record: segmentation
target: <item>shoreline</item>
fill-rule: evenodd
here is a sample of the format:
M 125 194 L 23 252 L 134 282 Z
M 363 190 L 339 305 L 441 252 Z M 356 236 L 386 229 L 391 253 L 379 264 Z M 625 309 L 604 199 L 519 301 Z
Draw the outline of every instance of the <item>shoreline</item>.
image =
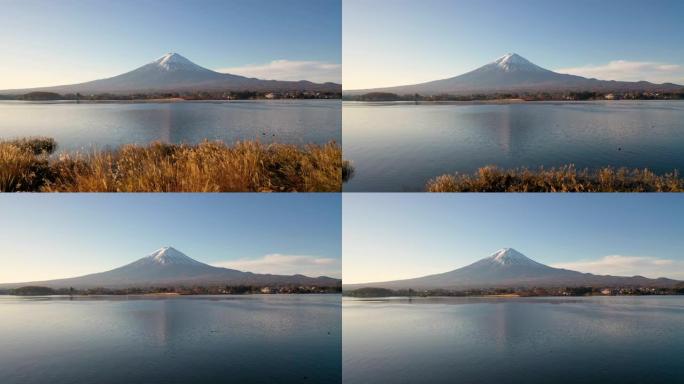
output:
M 134 104 L 157 103 L 202 103 L 200 102 L 215 103 L 246 102 L 285 102 L 310 101 L 341 101 L 341 98 L 303 98 L 299 99 L 295 98 L 267 99 L 199 99 L 195 100 L 191 99 L 175 98 L 160 98 L 158 99 L 113 99 L 91 100 L 78 100 L 68 99 L 46 100 L 27 100 L 5 99 L 0 99 L 0 104 L 4 102 L 19 103 L 52 104 Z
M 37 298 L 60 299 L 79 299 L 90 298 L 92 299 L 101 297 L 104 298 L 170 298 L 193 297 L 240 297 L 263 296 L 300 296 L 323 295 L 343 295 L 339 292 L 318 292 L 304 293 L 290 292 L 288 293 L 255 293 L 233 294 L 191 294 L 169 293 L 130 294 L 96 294 L 88 295 L 84 294 L 64 295 L 22 295 L 0 294 L 0 298 L 6 297 L 11 298 Z
M 380 300 L 384 301 L 397 300 L 403 300 L 407 301 L 412 300 L 450 299 L 522 299 L 539 298 L 543 299 L 554 298 L 566 298 L 570 299 L 602 297 L 604 298 L 613 297 L 663 297 L 684 296 L 684 294 L 650 294 L 616 295 L 559 295 L 533 296 L 517 295 L 519 294 L 486 295 L 452 296 L 395 296 L 365 297 L 359 297 L 347 295 L 343 293 L 343 298 L 355 301 L 376 301 Z
M 426 100 L 415 101 L 403 100 L 346 100 L 342 98 L 343 103 L 348 103 L 386 105 L 487 105 L 498 104 L 502 105 L 523 104 L 596 104 L 600 103 L 607 104 L 613 104 L 639 102 L 684 102 L 684 99 L 651 99 L 607 100 L 609 99 L 601 100 L 536 100 L 514 99 L 478 100 L 459 101 L 457 100 L 436 100 L 432 101 Z

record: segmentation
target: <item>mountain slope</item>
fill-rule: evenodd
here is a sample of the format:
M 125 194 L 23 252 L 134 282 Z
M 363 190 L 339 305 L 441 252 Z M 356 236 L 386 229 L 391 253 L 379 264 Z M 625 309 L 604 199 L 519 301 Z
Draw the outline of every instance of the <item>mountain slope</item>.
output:
M 155 92 L 210 91 L 218 90 L 229 91 L 303 91 L 340 92 L 341 88 L 340 84 L 328 83 L 320 84 L 307 81 L 289 81 L 263 80 L 235 75 L 216 72 L 202 67 L 194 63 L 177 53 L 168 53 L 154 61 L 129 72 L 109 78 L 71 85 L 0 91 L 0 94 L 22 94 L 30 92 L 52 92 L 64 94 L 72 93 L 91 94 L 101 94 L 105 93 L 120 94 Z
M 596 286 L 607 287 L 614 286 L 671 287 L 677 285 L 678 281 L 664 278 L 650 279 L 641 276 L 625 277 L 597 275 L 550 267 L 532 260 L 512 248 L 504 248 L 487 257 L 469 265 L 449 272 L 410 279 L 372 283 L 344 285 L 344 289 L 355 289 L 365 287 L 369 287 L 393 289 L 457 289 L 502 288 L 557 287 L 586 286 Z
M 509 53 L 486 65 L 467 73 L 455 77 L 412 85 L 372 89 L 344 91 L 345 95 L 363 94 L 373 92 L 388 92 L 402 95 L 418 93 L 422 95 L 494 93 L 501 92 L 528 92 L 581 91 L 601 91 L 605 92 L 630 91 L 678 91 L 684 89 L 684 86 L 669 83 L 661 84 L 655 84 L 643 81 L 638 82 L 608 81 L 593 79 L 588 79 L 580 76 L 558 73 L 545 69 L 534 64 L 517 54 Z
M 118 288 L 135 287 L 139 288 L 186 285 L 287 285 L 314 285 L 323 287 L 340 286 L 340 280 L 327 277 L 320 277 L 314 278 L 301 275 L 283 275 L 257 274 L 230 269 L 211 266 L 197 261 L 171 247 L 163 247 L 149 255 L 134 262 L 109 271 L 72 278 L 44 281 L 4 284 L 0 284 L 0 288 L 13 288 L 31 285 L 43 286 L 53 288 L 65 288 L 72 287 L 78 289 L 101 287 L 106 288 Z

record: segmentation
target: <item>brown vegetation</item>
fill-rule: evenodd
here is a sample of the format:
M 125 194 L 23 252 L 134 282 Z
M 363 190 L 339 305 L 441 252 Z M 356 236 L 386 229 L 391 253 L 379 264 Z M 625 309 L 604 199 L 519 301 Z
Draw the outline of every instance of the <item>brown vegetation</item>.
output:
M 355 171 L 355 169 L 351 162 L 347 160 L 344 160 L 342 164 L 342 181 L 345 182 L 349 181 L 353 176 Z
M 425 187 L 428 192 L 680 192 L 684 191 L 684 181 L 676 171 L 662 175 L 658 175 L 646 169 L 634 169 L 605 167 L 597 170 L 577 169 L 572 164 L 556 168 L 532 170 L 523 168 L 505 170 L 494 166 L 481 167 L 474 175 L 443 175 L 430 180 Z
M 50 155 L 56 147 L 54 140 L 39 138 L 26 140 L 0 142 L 0 191 L 112 192 L 226 192 L 231 191 L 336 192 L 341 190 L 342 180 L 342 159 L 340 146 L 333 142 L 323 145 L 308 145 L 304 147 L 282 144 L 262 144 L 255 141 L 239 142 L 231 146 L 218 142 L 206 142 L 196 145 L 178 145 L 155 143 L 146 146 L 126 145 L 117 150 L 87 154 L 63 154 L 56 158 Z

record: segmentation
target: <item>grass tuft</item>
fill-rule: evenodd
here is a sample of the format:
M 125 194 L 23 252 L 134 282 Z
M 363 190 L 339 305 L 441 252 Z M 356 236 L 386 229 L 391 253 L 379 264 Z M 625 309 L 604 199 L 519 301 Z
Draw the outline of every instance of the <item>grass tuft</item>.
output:
M 578 171 L 573 164 L 556 168 L 531 170 L 526 168 L 507 169 L 501 169 L 495 166 L 488 166 L 481 168 L 472 175 L 456 174 L 448 174 L 442 175 L 428 181 L 425 189 L 429 192 L 680 192 L 684 191 L 684 181 L 676 171 L 662 175 L 658 175 L 647 169 L 635 169 L 604 167 L 597 170 L 582 169 Z
M 57 143 L 54 138 L 42 137 L 31 137 L 25 138 L 3 142 L 15 146 L 27 151 L 31 152 L 36 155 L 47 154 L 52 154 L 57 148 Z
M 239 142 L 231 146 L 218 142 L 206 142 L 196 145 L 176 145 L 160 143 L 153 143 L 146 146 L 126 145 L 117 150 L 84 154 L 63 154 L 56 158 L 49 158 L 56 145 L 39 144 L 23 145 L 24 141 L 0 142 L 0 188 L 4 191 L 98 192 L 225 192 L 246 191 L 281 192 L 340 192 L 342 183 L 342 162 L 340 146 L 333 142 L 323 145 L 308 145 L 304 147 L 282 144 L 265 145 L 255 141 Z
M 354 167 L 349 160 L 344 160 L 342 164 L 342 181 L 344 182 L 348 182 L 354 175 L 355 169 Z
M 5 192 L 28 192 L 38 190 L 43 184 L 43 182 L 51 177 L 51 171 L 48 160 L 49 154 L 53 152 L 56 148 L 56 143 L 53 139 L 39 138 L 31 138 L 26 139 L 7 141 L 0 141 L 0 191 Z

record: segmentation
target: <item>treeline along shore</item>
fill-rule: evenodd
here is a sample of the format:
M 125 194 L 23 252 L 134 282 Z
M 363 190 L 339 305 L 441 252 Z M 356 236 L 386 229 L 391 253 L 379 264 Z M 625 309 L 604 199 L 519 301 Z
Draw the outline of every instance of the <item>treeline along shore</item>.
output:
M 561 91 L 539 92 L 509 92 L 465 94 L 440 94 L 432 95 L 410 94 L 399 94 L 387 92 L 373 92 L 355 95 L 345 94 L 342 100 L 349 101 L 384 102 L 395 101 L 431 102 L 442 101 L 464 102 L 485 101 L 498 102 L 532 101 L 588 101 L 611 100 L 684 100 L 684 87 L 679 92 L 663 92 L 645 91 L 641 92 L 629 91 L 604 92 L 590 91 Z
M 674 287 L 635 287 L 631 286 L 619 287 L 596 287 L 588 286 L 545 288 L 541 287 L 531 288 L 500 288 L 460 290 L 452 289 L 406 289 L 396 290 L 370 287 L 343 291 L 343 296 L 362 298 L 387 297 L 472 297 L 495 296 L 527 297 L 562 296 L 611 296 L 634 295 L 684 295 L 684 283 Z
M 160 92 L 121 94 L 108 93 L 92 94 L 71 93 L 63 94 L 40 91 L 14 95 L 0 95 L 0 100 L 41 101 L 134 101 L 157 100 L 186 100 L 190 101 L 197 100 L 261 100 L 284 99 L 340 99 L 342 95 L 336 92 L 326 92 L 294 90 L 292 91 L 207 91 L 185 92 Z
M 342 180 L 342 158 L 341 147 L 336 141 L 321 145 L 312 144 L 301 146 L 286 144 L 263 144 L 257 141 L 243 141 L 230 145 L 216 141 L 207 141 L 196 145 L 153 143 L 145 146 L 125 145 L 115 150 L 53 155 L 57 147 L 56 140 L 49 138 L 29 138 L 17 140 L 0 141 L 0 191 L 9 192 L 233 192 L 337 192 L 341 190 Z
M 91 288 L 85 289 L 63 288 L 54 288 L 39 286 L 27 286 L 11 289 L 0 290 L 0 295 L 30 296 L 75 295 L 87 296 L 92 295 L 134 295 L 157 294 L 196 295 L 216 295 L 239 294 L 282 294 L 341 293 L 341 286 L 287 285 L 256 286 L 252 285 L 213 285 L 211 286 L 187 286 L 132 288 Z

